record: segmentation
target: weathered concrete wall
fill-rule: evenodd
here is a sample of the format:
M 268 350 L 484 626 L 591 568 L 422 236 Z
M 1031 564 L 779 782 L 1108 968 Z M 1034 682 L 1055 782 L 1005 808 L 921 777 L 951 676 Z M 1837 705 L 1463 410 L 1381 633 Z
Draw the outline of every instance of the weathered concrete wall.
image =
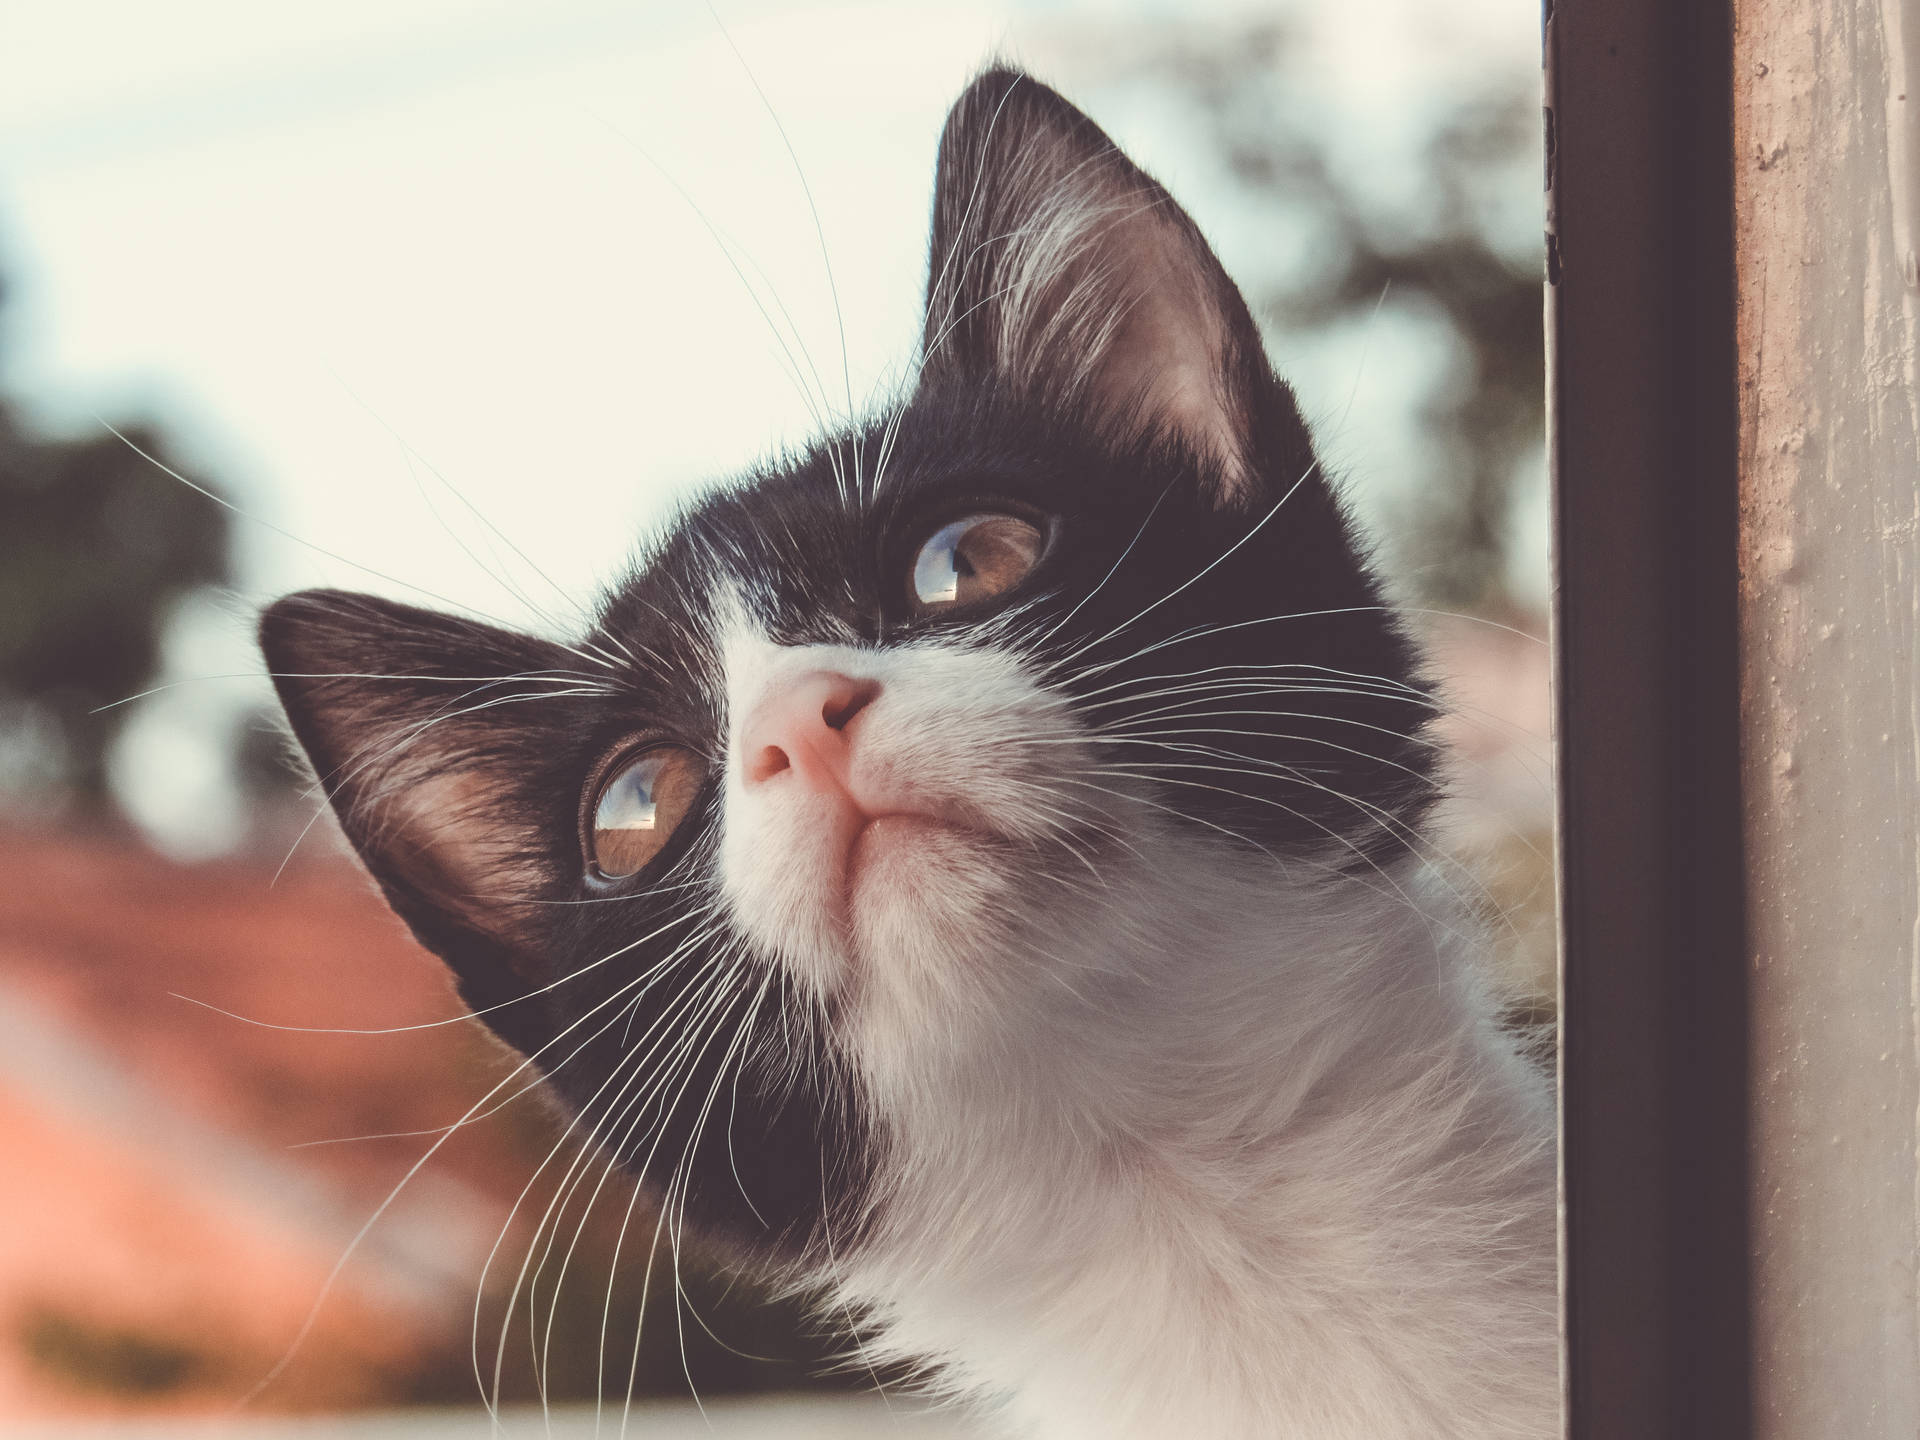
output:
M 1920 841 L 1920 373 L 1915 369 L 1920 297 L 1911 286 L 1916 158 L 1900 21 L 1920 41 L 1917 0 L 1738 0 L 1736 46 L 1742 446 L 1744 775 L 1753 981 L 1756 1433 L 1771 1440 L 1911 1440 L 1920 1433 L 1920 1318 L 1916 1312 L 1916 1260 L 1920 1255 Z

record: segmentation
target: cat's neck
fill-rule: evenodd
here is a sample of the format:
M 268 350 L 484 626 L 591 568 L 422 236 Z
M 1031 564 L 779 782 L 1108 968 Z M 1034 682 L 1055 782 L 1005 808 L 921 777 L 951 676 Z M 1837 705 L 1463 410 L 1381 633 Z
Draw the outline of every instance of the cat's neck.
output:
M 1019 1395 L 1019 1415 L 1048 1437 L 1269 1436 L 1333 1440 L 1549 1436 L 1556 1404 L 1551 1115 L 1544 1088 L 1492 1023 L 1460 905 L 1433 876 L 1409 869 L 1338 887 L 1199 871 L 1141 891 L 1146 904 L 1085 959 L 1076 993 L 1031 1006 L 1031 1031 L 920 1071 L 924 1092 L 907 1100 L 891 1219 L 845 1289 L 872 1310 L 884 1348 L 941 1359 L 956 1382 Z

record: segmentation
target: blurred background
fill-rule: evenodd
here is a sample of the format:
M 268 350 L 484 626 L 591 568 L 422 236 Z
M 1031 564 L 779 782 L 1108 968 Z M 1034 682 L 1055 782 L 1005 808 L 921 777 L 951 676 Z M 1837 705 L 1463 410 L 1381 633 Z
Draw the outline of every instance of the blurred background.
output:
M 684 1253 L 680 1295 L 610 1256 L 627 1202 L 556 1201 L 553 1116 L 530 1096 L 462 1128 L 409 1178 L 425 1149 L 511 1069 L 354 871 L 284 758 L 249 633 L 263 601 L 313 583 L 367 589 L 547 630 L 575 625 L 639 536 L 693 488 L 813 431 L 812 409 L 862 409 L 896 385 L 916 338 L 934 147 L 946 103 L 990 55 L 1025 63 L 1081 104 L 1189 207 L 1243 287 L 1402 599 L 1416 608 L 1456 702 L 1449 845 L 1489 897 L 1514 1012 L 1537 1021 L 1552 1011 L 1536 0 L 1000 0 L 1000 4 L 775 4 L 760 0 L 338 0 L 327 7 L 0 0 L 0 1164 L 0 1426 L 478 1405 L 476 1370 L 513 1402 L 703 1395 L 874 1387 L 875 1376 L 830 1364 L 848 1339 Z M 824 376 L 824 400 L 803 393 L 788 347 Z

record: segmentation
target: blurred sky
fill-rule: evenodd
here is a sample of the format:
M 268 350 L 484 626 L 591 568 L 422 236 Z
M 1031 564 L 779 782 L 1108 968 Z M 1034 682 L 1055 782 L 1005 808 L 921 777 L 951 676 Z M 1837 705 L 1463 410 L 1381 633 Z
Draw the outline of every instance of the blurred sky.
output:
M 1026 62 L 1085 106 L 1194 213 L 1233 271 L 1288 264 L 1286 237 L 1250 225 L 1195 119 L 1111 82 L 1110 47 L 1263 13 L 1294 17 L 1310 60 L 1296 104 L 1315 114 L 1341 162 L 1387 197 L 1417 190 L 1416 150 L 1438 100 L 1537 67 L 1537 0 L 1228 0 L 805 5 L 699 0 L 334 0 L 324 7 L 211 0 L 0 0 L 0 270 L 12 281 L 3 377 L 44 427 L 83 432 L 98 414 L 155 418 L 186 462 L 271 526 L 241 524 L 240 587 L 230 606 L 182 617 L 168 659 L 171 679 L 252 669 L 247 611 L 287 588 L 325 583 L 456 602 L 498 619 L 570 621 L 675 496 L 815 429 L 809 409 L 864 408 L 899 376 L 916 339 L 933 151 L 944 109 L 970 72 L 995 53 Z M 1419 469 L 1412 408 L 1450 355 L 1412 324 L 1368 326 L 1272 350 L 1362 498 Z M 147 702 L 115 765 L 136 813 L 177 852 L 219 849 L 237 830 L 220 738 L 259 682 L 208 681 Z M 832 266 L 837 311 L 789 143 L 806 177 Z

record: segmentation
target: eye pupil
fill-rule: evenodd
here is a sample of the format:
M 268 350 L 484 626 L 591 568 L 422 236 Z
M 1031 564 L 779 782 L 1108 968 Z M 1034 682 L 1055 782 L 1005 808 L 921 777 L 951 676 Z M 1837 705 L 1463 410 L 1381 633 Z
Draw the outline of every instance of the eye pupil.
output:
M 1014 515 L 975 514 L 945 525 L 925 542 L 915 560 L 912 582 L 913 597 L 918 608 L 925 611 L 991 598 L 1013 589 L 1036 567 L 1044 544 L 1044 534 L 1031 523 Z

